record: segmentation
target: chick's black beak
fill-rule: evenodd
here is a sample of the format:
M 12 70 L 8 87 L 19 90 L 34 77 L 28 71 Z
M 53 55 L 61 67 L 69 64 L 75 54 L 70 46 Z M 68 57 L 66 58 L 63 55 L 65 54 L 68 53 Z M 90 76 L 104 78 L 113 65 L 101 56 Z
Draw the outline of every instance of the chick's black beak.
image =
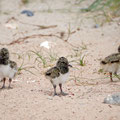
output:
M 74 67 L 72 65 L 68 64 L 69 67 Z

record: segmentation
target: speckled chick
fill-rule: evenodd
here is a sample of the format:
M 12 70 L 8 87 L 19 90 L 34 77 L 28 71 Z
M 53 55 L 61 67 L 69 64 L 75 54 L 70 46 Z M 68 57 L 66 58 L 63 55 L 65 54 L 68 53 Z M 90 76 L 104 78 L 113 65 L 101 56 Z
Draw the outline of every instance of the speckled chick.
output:
M 16 62 L 9 60 L 9 53 L 8 49 L 4 48 L 3 47 L 0 51 L 0 78 L 2 79 L 3 83 L 2 89 L 5 88 L 5 84 L 6 78 L 9 78 L 9 84 L 8 88 L 11 88 L 11 84 L 12 80 L 15 76 L 17 72 L 17 66 Z
M 104 71 L 105 72 L 109 72 L 110 74 L 110 78 L 111 82 L 113 82 L 112 75 L 113 74 L 119 79 L 120 79 L 118 75 L 117 74 L 118 71 L 120 67 L 120 45 L 118 48 L 118 53 L 114 53 L 108 56 L 100 62 L 101 65 Z
M 69 76 L 69 66 L 72 67 L 69 63 L 67 59 L 64 57 L 60 57 L 58 61 L 57 62 L 56 66 L 49 69 L 45 74 L 45 75 L 51 82 L 53 86 L 54 90 L 54 95 L 57 95 L 56 88 L 57 85 L 59 85 L 60 89 L 62 95 L 67 95 L 67 93 L 64 93 L 62 89 L 62 84 L 66 82 L 68 80 Z

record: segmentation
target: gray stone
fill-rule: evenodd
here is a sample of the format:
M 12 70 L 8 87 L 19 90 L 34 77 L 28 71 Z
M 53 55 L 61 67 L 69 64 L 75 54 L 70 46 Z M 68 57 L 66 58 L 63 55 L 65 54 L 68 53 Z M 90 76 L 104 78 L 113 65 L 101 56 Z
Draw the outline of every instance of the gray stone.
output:
M 109 104 L 120 105 L 120 93 L 114 93 L 116 94 L 109 95 L 104 99 L 104 103 Z

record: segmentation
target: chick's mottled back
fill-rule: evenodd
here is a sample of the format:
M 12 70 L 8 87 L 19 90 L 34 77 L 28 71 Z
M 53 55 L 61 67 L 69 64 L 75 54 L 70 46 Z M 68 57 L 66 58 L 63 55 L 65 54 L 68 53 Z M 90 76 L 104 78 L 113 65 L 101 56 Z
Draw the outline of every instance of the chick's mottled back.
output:
M 47 76 L 48 76 L 48 78 L 52 79 L 60 76 L 60 70 L 56 67 L 54 67 L 50 69 L 44 74 Z
M 100 62 L 103 64 L 112 63 L 116 63 L 120 62 L 120 53 L 114 53 L 116 54 L 112 54 L 108 56 L 103 60 Z

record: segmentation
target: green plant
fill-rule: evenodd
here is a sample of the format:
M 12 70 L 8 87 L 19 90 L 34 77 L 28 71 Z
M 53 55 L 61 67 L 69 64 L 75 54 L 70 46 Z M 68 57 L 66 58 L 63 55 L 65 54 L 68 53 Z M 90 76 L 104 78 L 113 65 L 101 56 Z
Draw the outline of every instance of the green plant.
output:
M 35 62 L 38 61 L 40 64 L 42 61 L 43 67 L 45 67 L 47 66 L 47 62 L 45 57 L 38 51 L 31 51 L 33 50 L 29 51 L 36 55 Z
M 103 69 L 99 69 L 98 72 L 99 73 L 103 73 Z
M 73 52 L 75 53 L 70 56 L 72 57 L 80 57 L 83 53 L 83 51 L 87 49 L 87 46 L 83 41 L 81 45 L 78 46 L 80 47 L 73 47 Z
M 86 65 L 85 62 L 84 57 L 86 56 L 81 56 L 83 57 L 80 57 L 78 64 L 81 66 L 85 66 Z
M 84 9 L 84 10 L 88 12 L 89 11 L 96 10 L 99 5 L 101 4 L 102 0 L 95 0 L 88 8 Z
M 120 10 L 120 0 L 96 0 L 89 6 L 87 7 L 89 8 L 83 9 L 88 12 L 91 11 L 96 11 L 101 10 L 99 11 L 107 10 L 107 9 L 111 11 L 112 12 L 118 12 L 116 11 Z M 120 15 L 120 14 L 119 13 L 119 15 Z
M 114 76 L 120 80 L 120 75 L 114 74 Z
M 22 3 L 25 4 L 29 3 L 29 0 L 21 0 Z
M 37 75 L 30 70 L 30 69 L 34 69 L 32 68 L 37 69 L 33 66 L 25 66 L 21 64 L 21 65 L 18 69 L 17 75 L 18 73 L 18 75 L 22 73 L 22 71 L 26 71 L 36 76 Z
M 50 62 L 52 62 L 56 61 L 58 57 L 56 53 L 50 51 L 48 54 L 48 58 Z
M 25 54 L 11 53 L 16 56 L 18 57 L 16 58 L 20 61 L 22 61 L 19 67 L 18 68 L 18 72 L 17 73 L 18 75 L 22 73 L 22 71 L 26 71 L 34 75 L 37 75 L 30 70 L 32 69 L 36 69 L 37 70 L 34 65 L 32 66 L 29 65 L 29 63 L 25 64 L 25 57 L 28 56 L 28 60 L 30 61 L 31 55 L 27 53 Z
M 75 53 L 71 55 L 70 55 L 66 57 L 70 57 L 74 59 L 70 61 L 73 62 L 74 62 L 81 66 L 85 66 L 86 65 L 85 60 L 85 54 L 83 57 L 83 53 L 81 51 L 79 52 L 80 51 L 75 51 Z
M 22 71 L 26 71 L 36 76 L 37 75 L 30 70 L 30 69 L 34 69 L 32 68 L 36 69 L 35 66 L 29 66 L 24 64 L 24 58 L 21 64 L 18 68 L 18 70 L 17 74 L 21 74 Z
M 87 48 L 87 46 L 83 41 L 80 46 L 81 50 L 86 50 Z
M 98 23 L 101 27 L 104 23 L 109 22 L 111 22 L 112 21 L 114 17 L 119 17 L 120 15 L 120 0 L 96 0 L 93 2 L 86 8 L 81 9 L 81 11 L 86 12 L 93 12 L 93 14 L 90 14 L 94 16 L 95 15 L 97 19 L 94 19 L 97 25 Z M 99 20 L 99 24 L 98 22 Z

